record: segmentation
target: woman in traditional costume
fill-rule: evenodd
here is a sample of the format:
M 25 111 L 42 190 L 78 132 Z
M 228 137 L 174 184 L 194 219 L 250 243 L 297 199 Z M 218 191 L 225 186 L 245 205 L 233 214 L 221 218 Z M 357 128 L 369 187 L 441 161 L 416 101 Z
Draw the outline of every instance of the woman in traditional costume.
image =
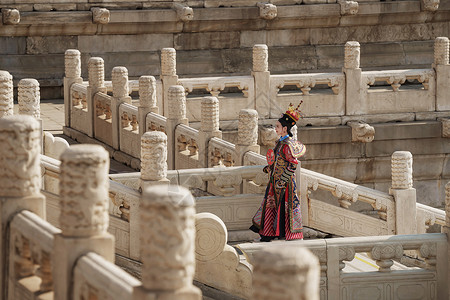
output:
M 250 229 L 260 234 L 262 242 L 268 242 L 276 238 L 290 240 L 303 239 L 301 210 L 300 201 L 297 195 L 295 171 L 298 164 L 298 159 L 305 154 L 306 149 L 303 144 L 292 138 L 291 128 L 295 125 L 299 118 L 301 113 L 299 109 L 301 103 L 295 108 L 290 104 L 289 108 L 277 122 L 275 127 L 276 133 L 280 136 L 274 149 L 268 151 L 267 159 L 269 164 L 264 167 L 263 171 L 270 174 L 270 178 L 263 201 L 252 220 L 253 224 Z

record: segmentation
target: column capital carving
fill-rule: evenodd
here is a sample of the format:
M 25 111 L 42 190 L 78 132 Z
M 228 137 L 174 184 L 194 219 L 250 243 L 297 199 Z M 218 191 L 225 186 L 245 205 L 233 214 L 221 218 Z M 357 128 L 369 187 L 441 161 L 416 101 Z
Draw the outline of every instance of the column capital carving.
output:
M 268 49 L 267 45 L 263 44 L 257 44 L 253 46 L 253 71 L 256 72 L 264 72 L 268 71 Z
M 164 179 L 167 177 L 167 137 L 165 133 L 158 131 L 151 131 L 143 134 L 141 138 L 141 179 L 143 180 L 156 181 Z
M 318 259 L 307 248 L 275 248 L 257 252 L 254 254 L 253 285 L 253 295 L 252 299 L 266 300 L 271 299 L 304 299 L 319 300 L 319 294 L 320 267 Z M 280 289 L 277 286 L 281 280 L 284 288 Z
M 0 176 L 3 180 L 0 180 L 0 197 L 19 197 L 39 195 L 41 186 L 41 170 L 40 166 L 41 136 L 40 124 L 36 119 L 30 116 L 21 115 L 15 116 L 7 116 L 0 119 L 0 155 Z
M 5 116 L 9 116 L 13 115 L 13 78 L 11 74 L 9 72 L 0 70 L 0 118 Z
M 65 77 L 68 78 L 77 78 L 81 77 L 81 54 L 79 50 L 75 49 L 69 49 L 65 51 Z
M 78 237 L 87 237 L 105 234 L 109 224 L 109 197 L 108 190 L 109 154 L 103 147 L 98 145 L 81 144 L 72 146 L 63 152 L 61 156 L 60 193 L 61 210 L 60 221 L 63 236 Z
M 257 145 L 258 135 L 258 111 L 251 109 L 243 109 L 239 112 L 238 133 L 238 145 L 242 145 L 247 146 Z
M 18 84 L 18 94 L 19 114 L 26 115 L 30 115 L 36 118 L 40 118 L 40 89 L 39 82 L 34 79 L 21 79 Z
M 349 69 L 358 69 L 360 66 L 360 44 L 356 41 L 347 41 L 345 45 L 345 64 L 344 68 Z
M 161 51 L 161 75 L 164 76 L 176 76 L 176 50 L 173 48 L 163 48 Z
M 435 39 L 434 48 L 434 66 L 441 65 L 448 65 L 449 63 L 449 39 L 446 37 L 438 37 Z
M 88 62 L 88 70 L 89 86 L 96 88 L 100 88 L 104 87 L 104 60 L 100 57 L 91 57 Z
M 214 132 L 219 131 L 219 100 L 215 97 L 203 97 L 201 104 L 201 130 L 205 132 Z
M 413 162 L 413 158 L 411 153 L 407 151 L 397 151 L 393 153 L 391 160 L 392 184 L 392 189 L 407 189 L 412 188 L 413 184 L 412 168 Z
M 188 189 L 175 185 L 158 185 L 144 189 L 142 198 L 141 215 L 141 232 L 146 232 L 141 237 L 141 252 L 143 265 L 142 270 L 142 284 L 145 289 L 158 291 L 169 292 L 191 287 L 195 269 L 195 201 Z

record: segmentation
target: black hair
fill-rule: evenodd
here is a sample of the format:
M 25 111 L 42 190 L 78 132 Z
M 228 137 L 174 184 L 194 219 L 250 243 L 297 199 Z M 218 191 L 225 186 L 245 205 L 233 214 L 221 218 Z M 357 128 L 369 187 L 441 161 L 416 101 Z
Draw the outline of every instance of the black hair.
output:
M 291 117 L 286 114 L 282 114 L 284 115 L 280 118 L 278 120 L 283 127 L 287 127 L 287 132 L 290 137 L 294 136 L 293 135 L 291 132 L 291 128 L 295 125 L 295 121 L 293 121 Z

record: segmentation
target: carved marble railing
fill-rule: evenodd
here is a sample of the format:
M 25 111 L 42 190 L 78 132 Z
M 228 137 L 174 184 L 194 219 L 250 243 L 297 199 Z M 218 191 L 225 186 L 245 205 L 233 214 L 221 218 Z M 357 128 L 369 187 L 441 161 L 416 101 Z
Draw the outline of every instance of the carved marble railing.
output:
M 21 295 L 21 299 L 35 299 L 33 294 L 40 294 L 41 297 L 52 297 L 53 293 L 53 287 L 52 264 L 58 263 L 52 259 L 54 248 L 54 235 L 61 232 L 60 230 L 48 223 L 32 212 L 25 210 L 15 215 L 10 224 L 9 239 L 9 256 L 6 260 L 9 262 L 8 287 L 8 291 L 9 295 Z M 14 299 L 12 297 L 7 299 Z
M 254 253 L 269 248 L 301 246 L 308 248 L 318 257 L 321 267 L 320 293 L 321 299 L 348 299 L 353 295 L 364 295 L 366 299 L 387 298 L 393 294 L 405 299 L 412 299 L 416 297 L 423 299 L 448 299 L 447 284 L 448 275 L 447 268 L 447 238 L 445 234 L 420 234 L 418 235 L 382 236 L 342 238 L 323 240 L 313 240 L 298 242 L 292 242 L 288 244 L 274 242 L 268 243 L 238 244 L 239 248 L 252 263 Z M 394 261 L 403 261 L 403 258 L 413 252 L 418 253 L 419 263 L 413 268 L 401 267 L 393 269 Z M 347 270 L 346 265 L 358 258 L 357 253 L 363 254 L 367 253 L 375 263 L 365 263 L 366 268 L 351 269 Z
M 148 115 L 147 113 L 146 123 L 146 127 L 147 131 L 160 131 L 165 133 L 166 132 L 167 124 L 167 118 L 161 115 L 154 113 L 149 113 Z
M 44 131 L 43 136 L 43 154 L 50 157 L 55 159 L 59 159 L 59 157 L 63 151 L 67 149 L 69 146 L 68 142 L 63 138 L 53 136 L 50 132 L 46 131 Z
M 122 103 L 119 107 L 119 117 L 121 121 L 121 125 L 119 128 L 119 132 L 120 150 L 136 158 L 140 158 L 140 141 L 138 113 L 138 108 L 137 107 L 127 103 Z
M 253 76 L 230 76 L 226 77 L 213 77 L 191 78 L 186 78 L 178 79 L 178 84 L 184 87 L 187 95 L 195 90 L 205 90 L 215 97 L 219 97 L 219 95 L 225 88 L 232 87 L 238 88 L 242 93 L 243 95 L 235 97 L 235 94 L 231 94 L 225 98 L 220 98 L 221 106 L 220 113 L 219 113 L 221 120 L 235 120 L 238 114 L 241 109 L 252 108 L 256 105 L 254 104 L 255 92 L 255 86 Z M 201 120 L 201 113 L 199 109 L 201 100 L 201 97 L 194 99 L 188 99 L 187 104 L 187 116 L 190 121 L 195 122 Z
M 303 219 L 306 225 L 327 232 L 332 232 L 339 235 L 348 236 L 380 235 L 395 234 L 396 225 L 395 216 L 395 204 L 393 196 L 379 191 L 361 186 L 331 177 L 305 169 L 301 169 L 298 185 L 300 189 Z M 349 206 L 358 201 L 362 201 L 370 205 L 378 215 L 370 216 L 348 210 Z M 322 190 L 329 192 L 338 199 L 339 207 L 314 198 L 312 191 Z
M 441 226 L 441 232 L 446 220 L 445 215 L 445 211 L 438 209 L 425 205 L 416 202 L 416 208 L 417 216 L 416 214 L 417 224 L 417 233 L 426 233 L 430 226 L 437 224 Z
M 199 155 L 205 155 L 205 153 L 199 153 L 199 131 L 183 124 L 181 124 L 176 127 L 175 134 L 176 149 L 175 150 L 175 169 L 192 169 L 200 167 L 199 160 Z
M 87 102 L 87 86 L 83 84 L 75 83 L 70 86 L 69 96 L 70 98 L 70 113 L 71 127 L 86 134 L 89 132 L 89 128 L 86 127 L 90 125 L 87 121 L 90 116 L 91 112 L 88 111 Z
M 236 146 L 233 144 L 222 139 L 216 138 L 212 138 L 209 143 L 208 149 L 209 157 L 208 166 L 210 167 L 221 166 L 230 167 L 234 166 L 237 160 L 236 151 Z
M 291 103 L 298 103 L 299 95 L 299 91 L 291 91 L 284 93 L 280 93 L 280 89 L 286 86 L 296 86 L 300 91 L 300 95 L 303 96 L 304 104 L 301 109 L 306 112 L 310 116 L 338 116 L 345 115 L 345 75 L 342 73 L 317 73 L 313 74 L 305 74 L 273 75 L 270 76 L 270 91 L 271 95 L 270 99 L 276 101 L 276 106 L 270 108 L 270 118 L 278 118 L 280 114 L 284 112 L 283 109 Z M 332 91 L 328 92 L 326 89 L 314 89 L 317 85 L 326 86 Z
M 112 122 L 112 97 L 104 93 L 95 93 L 94 100 L 94 106 L 96 110 L 94 121 L 94 132 L 95 138 L 103 142 L 108 145 L 113 145 L 112 133 L 114 124 Z
M 133 300 L 133 288 L 138 286 L 142 283 L 134 277 L 130 275 L 114 264 L 106 260 L 101 256 L 91 252 L 81 257 L 78 261 L 74 269 L 74 277 L 73 300 L 93 299 L 114 299 Z
M 139 192 L 116 182 L 109 180 L 109 193 L 110 201 L 109 210 L 110 218 L 108 231 L 115 236 L 115 250 L 117 254 L 136 260 L 140 260 L 140 253 L 139 249 L 140 244 L 139 237 L 139 212 L 140 198 L 141 196 Z
M 436 107 L 436 72 L 432 69 L 412 69 L 410 70 L 369 71 L 362 72 L 361 79 L 362 87 L 367 87 L 362 89 L 363 100 L 361 106 L 365 108 L 364 114 L 390 113 L 403 112 L 435 111 Z M 387 84 L 391 85 L 392 90 L 388 91 L 384 88 L 375 88 L 375 83 Z M 403 85 L 407 82 L 412 83 L 417 81 L 420 86 Z

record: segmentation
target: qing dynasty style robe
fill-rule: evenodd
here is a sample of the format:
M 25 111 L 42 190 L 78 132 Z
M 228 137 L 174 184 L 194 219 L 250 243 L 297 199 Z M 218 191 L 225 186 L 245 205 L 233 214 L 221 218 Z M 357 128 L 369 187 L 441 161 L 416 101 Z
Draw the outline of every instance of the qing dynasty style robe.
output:
M 295 172 L 298 163 L 297 159 L 304 155 L 306 151 L 305 145 L 289 137 L 282 141 L 278 141 L 274 149 L 274 163 L 263 168 L 265 172 L 270 174 L 270 178 L 263 201 L 252 220 L 253 225 L 250 229 L 260 234 L 262 240 L 268 241 L 276 237 L 281 238 L 285 237 L 286 240 L 301 239 L 303 238 L 300 201 L 297 195 Z

